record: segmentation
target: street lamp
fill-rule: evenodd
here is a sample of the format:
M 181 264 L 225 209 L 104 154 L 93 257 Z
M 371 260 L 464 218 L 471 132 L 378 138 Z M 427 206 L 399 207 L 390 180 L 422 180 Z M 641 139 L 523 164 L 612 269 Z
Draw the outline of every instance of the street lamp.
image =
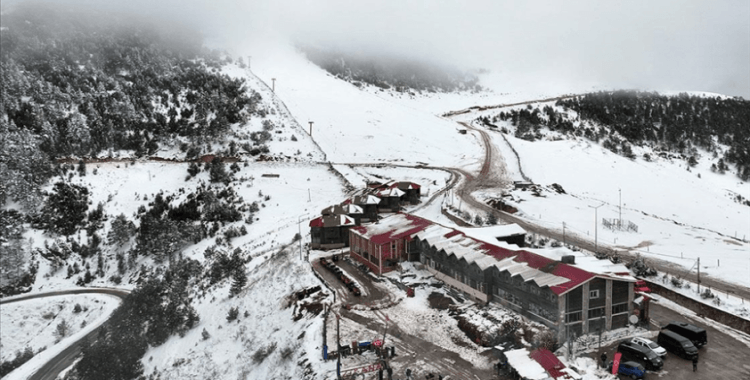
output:
M 598 255 L 598 208 L 602 207 L 605 203 L 603 201 L 603 203 L 597 206 L 589 206 L 587 207 L 594 208 L 595 212 L 595 254 Z

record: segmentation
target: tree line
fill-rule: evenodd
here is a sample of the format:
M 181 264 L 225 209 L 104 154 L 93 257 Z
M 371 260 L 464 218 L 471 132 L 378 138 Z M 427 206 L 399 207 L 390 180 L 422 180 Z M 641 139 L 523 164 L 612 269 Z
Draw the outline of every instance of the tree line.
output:
M 541 108 L 529 105 L 525 108 L 503 111 L 491 117 L 487 116 L 480 117 L 478 121 L 488 124 L 499 121 L 506 121 L 515 127 L 515 137 L 531 141 L 543 138 L 542 128 L 586 138 L 596 142 L 615 153 L 634 159 L 633 146 L 650 146 L 657 152 L 671 152 L 686 160 L 689 166 L 696 166 L 699 155 L 697 148 L 706 149 L 715 161 L 712 166 L 712 170 L 723 173 L 729 170 L 731 164 L 742 181 L 750 180 L 750 102 L 741 98 L 733 98 L 689 95 L 685 93 L 669 96 L 651 92 L 629 91 L 616 91 L 591 93 L 557 101 L 554 107 L 547 105 Z M 648 152 L 643 159 L 653 159 Z

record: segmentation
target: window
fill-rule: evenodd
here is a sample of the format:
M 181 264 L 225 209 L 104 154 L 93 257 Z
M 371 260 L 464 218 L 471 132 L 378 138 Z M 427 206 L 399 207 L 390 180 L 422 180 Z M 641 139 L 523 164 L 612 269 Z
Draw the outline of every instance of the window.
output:
M 391 252 L 393 253 L 397 252 L 396 251 L 397 244 L 396 241 L 393 241 L 391 244 Z
M 595 299 L 599 298 L 599 290 L 590 290 L 589 298 L 591 299 Z
M 598 307 L 600 308 L 589 309 L 588 312 L 588 319 L 593 319 L 602 317 L 605 313 L 605 308 L 603 307 Z
M 624 313 L 628 311 L 628 303 L 622 303 L 620 304 L 612 305 L 612 313 L 613 315 L 616 314 Z
M 576 312 L 571 312 L 566 314 L 565 322 L 568 323 L 576 322 L 581 321 L 582 317 L 582 312 L 580 311 L 574 311 Z

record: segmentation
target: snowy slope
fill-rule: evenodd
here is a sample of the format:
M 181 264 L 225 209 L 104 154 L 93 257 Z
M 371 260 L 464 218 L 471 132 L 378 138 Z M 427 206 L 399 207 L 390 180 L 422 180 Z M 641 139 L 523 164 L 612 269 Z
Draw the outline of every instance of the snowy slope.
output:
M 277 93 L 300 123 L 309 129 L 308 121 L 314 121 L 312 136 L 327 154 L 329 160 L 336 163 L 355 162 L 395 162 L 408 164 L 425 163 L 435 166 L 463 166 L 476 167 L 482 152 L 478 141 L 473 135 L 461 135 L 457 133 L 458 125 L 452 121 L 437 117 L 434 113 L 399 102 L 387 96 L 380 96 L 361 90 L 349 83 L 336 79 L 307 60 L 286 43 L 273 46 L 263 45 L 252 51 L 252 71 L 267 83 L 272 83 L 272 78 L 276 78 L 275 87 Z
M 567 194 L 558 194 L 552 190 L 544 192 L 544 197 L 533 196 L 530 192 L 514 191 L 515 205 L 525 217 L 541 225 L 561 230 L 564 221 L 567 232 L 587 236 L 593 240 L 597 228 L 599 242 L 678 263 L 687 270 L 694 267 L 697 258 L 701 257 L 701 271 L 746 286 L 750 286 L 750 243 L 750 208 L 734 202 L 735 195 L 750 196 L 750 186 L 729 173 L 723 175 L 711 172 L 712 157 L 704 151 L 697 166 L 688 170 L 685 161 L 666 159 L 652 153 L 653 161 L 648 163 L 641 158 L 648 148 L 634 147 L 634 153 L 639 157 L 634 160 L 615 154 L 588 140 L 580 138 L 531 142 L 495 132 L 490 132 L 493 142 L 503 154 L 512 180 L 521 180 L 513 147 L 520 157 L 520 167 L 527 176 L 540 185 L 560 184 Z M 611 231 L 602 227 L 602 218 L 620 219 L 620 194 L 622 194 L 622 219 L 638 225 L 638 232 Z M 594 223 L 594 207 L 603 204 L 598 210 L 598 229 Z M 499 192 L 485 192 L 480 197 L 497 197 Z M 499 126 L 511 127 L 500 122 Z
M 119 298 L 103 295 L 66 295 L 25 301 L 4 305 L 0 312 L 0 350 L 3 362 L 12 360 L 17 352 L 29 347 L 36 354 L 33 358 L 7 375 L 2 379 L 26 379 L 48 361 L 91 331 L 106 321 L 119 304 Z M 64 320 L 69 327 L 68 335 L 57 339 L 55 335 L 57 327 Z M 80 305 L 82 311 L 74 312 L 76 305 Z

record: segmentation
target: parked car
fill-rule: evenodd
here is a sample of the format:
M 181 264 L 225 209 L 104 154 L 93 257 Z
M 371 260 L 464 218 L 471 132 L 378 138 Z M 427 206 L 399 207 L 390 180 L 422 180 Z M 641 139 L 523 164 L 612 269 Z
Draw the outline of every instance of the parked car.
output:
M 632 338 L 632 343 L 648 348 L 655 352 L 658 356 L 662 357 L 662 358 L 666 356 L 667 352 L 664 348 L 660 346 L 655 342 L 651 340 L 644 338 L 638 337 Z
M 700 327 L 684 322 L 679 322 L 673 321 L 662 328 L 667 329 L 675 332 L 684 337 L 689 339 L 697 349 L 707 344 L 707 335 L 706 330 Z
M 638 362 L 644 365 L 649 370 L 658 371 L 662 369 L 663 365 L 663 360 L 654 351 L 649 348 L 641 346 L 630 341 L 619 343 L 618 351 L 622 353 L 624 360 L 629 360 Z
M 657 340 L 657 343 L 669 351 L 683 358 L 692 360 L 693 358 L 698 356 L 698 351 L 697 349 L 688 338 L 686 338 L 675 332 L 667 329 L 660 330 Z
M 634 379 L 642 379 L 645 377 L 646 371 L 644 367 L 636 362 L 630 361 L 620 362 L 618 369 L 618 374 L 623 375 L 629 376 Z M 608 372 L 611 373 L 613 364 L 614 363 L 610 362 L 607 369 Z

